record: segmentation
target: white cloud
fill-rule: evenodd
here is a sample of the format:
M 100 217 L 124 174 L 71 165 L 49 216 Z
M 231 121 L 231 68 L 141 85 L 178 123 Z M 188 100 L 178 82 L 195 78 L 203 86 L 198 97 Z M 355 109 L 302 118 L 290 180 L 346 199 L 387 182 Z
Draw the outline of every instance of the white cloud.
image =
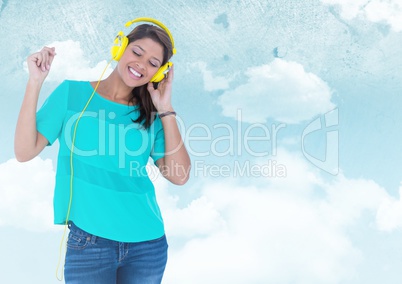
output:
M 341 10 L 341 16 L 344 18 L 349 20 L 357 17 L 361 17 L 365 18 L 369 21 L 376 23 L 380 23 L 382 22 L 388 24 L 391 28 L 397 32 L 402 31 L 402 2 L 399 0 L 356 0 L 352 1 L 348 0 L 321 0 L 323 3 L 331 5 L 336 5 L 340 6 Z
M 402 185 L 400 186 L 399 193 L 399 200 L 390 197 L 385 200 L 381 203 L 377 213 L 377 226 L 382 230 L 387 231 L 391 231 L 395 229 L 402 228 Z
M 25 163 L 18 163 L 15 159 L 11 159 L 4 163 L 0 164 L 0 226 L 9 226 L 34 231 L 52 230 L 57 229 L 53 225 L 53 208 L 54 172 L 51 160 L 47 159 L 45 160 L 37 157 L 30 161 Z
M 164 283 L 235 283 L 266 283 L 269 278 L 269 283 L 293 283 L 297 278 L 297 283 L 339 283 L 343 281 L 353 281 L 364 255 L 353 242 L 348 233 L 349 229 L 361 223 L 364 212 L 375 213 L 383 201 L 388 198 L 387 192 L 373 181 L 358 179 L 348 179 L 340 175 L 331 182 L 324 182 L 314 168 L 299 155 L 279 150 L 276 163 L 285 165 L 287 170 L 287 178 L 263 177 L 258 179 L 246 178 L 220 180 L 216 181 L 206 180 L 201 186 L 201 195 L 186 208 L 181 209 L 168 207 L 177 204 L 177 199 L 164 207 L 163 212 L 176 210 L 184 214 L 179 218 L 175 218 L 180 213 L 165 215 L 166 223 L 176 223 L 166 231 L 171 238 L 183 238 L 186 242 L 181 246 L 171 246 L 169 260 Z M 197 223 L 199 219 L 201 228 L 197 231 L 191 223 Z M 204 228 L 206 218 L 212 225 Z
M 334 104 L 330 101 L 331 97 L 331 91 L 329 87 L 325 82 L 315 75 L 304 70 L 303 66 L 295 62 L 286 61 L 281 59 L 276 59 L 270 64 L 250 68 L 246 70 L 246 75 L 249 79 L 247 83 L 239 86 L 233 90 L 228 90 L 223 93 L 219 99 L 218 103 L 222 106 L 224 115 L 229 117 L 238 118 L 238 110 L 241 110 L 242 120 L 250 123 L 259 122 L 263 123 L 270 117 L 282 122 L 289 123 L 298 123 L 302 121 L 310 119 L 318 114 L 322 114 L 334 108 Z
M 379 0 L 375 1 L 371 1 L 365 8 L 366 17 L 371 21 L 376 22 L 385 22 L 393 28 L 397 32 L 402 31 L 402 2 L 399 0 L 393 0 L 382 1 Z
M 192 201 L 187 207 L 181 209 L 177 206 L 163 210 L 164 218 L 169 221 L 166 224 L 166 230 L 171 232 L 170 236 L 177 236 L 186 238 L 190 238 L 202 235 L 206 236 L 219 230 L 225 226 L 225 222 L 220 213 L 206 197 L 204 196 Z
M 171 240 L 177 239 L 176 245 L 171 247 L 164 283 L 264 283 L 268 278 L 273 283 L 289 283 L 296 279 L 298 283 L 338 283 L 353 278 L 359 265 L 363 259 L 363 252 L 358 250 L 348 234 L 348 230 L 359 223 L 364 212 L 377 213 L 377 223 L 380 229 L 392 229 L 401 225 L 401 201 L 390 198 L 385 190 L 372 181 L 360 179 L 348 179 L 340 175 L 331 182 L 324 182 L 317 170 L 298 154 L 279 149 L 275 162 L 286 167 L 286 177 L 263 177 L 256 179 L 244 177 L 214 181 L 204 180 L 194 186 L 201 188 L 199 196 L 180 209 L 180 197 L 169 194 L 167 181 L 159 175 L 154 177 L 158 200 L 164 216 L 167 234 Z M 0 165 L 0 225 L 17 227 L 35 231 L 54 229 L 52 222 L 52 201 L 54 181 L 54 173 L 51 160 L 43 160 L 38 157 L 27 163 L 19 163 L 13 159 Z M 261 165 L 267 161 L 259 160 L 254 162 Z
M 80 43 L 72 40 L 61 41 L 54 42 L 48 45 L 50 47 L 55 47 L 57 55 L 55 57 L 50 70 L 47 80 L 60 82 L 66 79 L 77 80 L 91 80 L 95 81 L 98 80 L 107 64 L 108 63 L 104 60 L 98 63 L 93 67 L 91 67 L 91 62 L 87 58 L 81 48 Z M 112 68 L 109 66 L 104 75 L 103 78 L 105 78 L 112 72 Z M 26 63 L 24 61 L 24 69 L 28 71 Z
M 358 250 L 348 234 L 348 230 L 360 222 L 361 215 L 365 212 L 377 213 L 377 223 L 380 229 L 390 230 L 401 225 L 401 201 L 390 198 L 385 190 L 372 181 L 360 179 L 348 179 L 340 175 L 331 182 L 325 182 L 320 176 L 319 172 L 300 155 L 278 148 L 276 163 L 286 166 L 286 177 L 263 177 L 256 179 L 246 177 L 213 181 L 205 180 L 195 185 L 201 189 L 200 196 L 180 209 L 179 205 L 180 199 L 168 193 L 168 182 L 159 175 L 154 177 L 158 200 L 164 216 L 167 234 L 170 239 L 181 240 L 171 247 L 164 283 L 263 283 L 268 279 L 274 283 L 289 283 L 296 279 L 298 283 L 336 283 L 353 279 L 364 254 Z M 54 181 L 54 173 L 51 160 L 43 160 L 38 157 L 27 163 L 19 163 L 13 159 L 0 165 L 0 225 L 17 227 L 35 231 L 54 229 L 52 222 L 52 201 Z M 261 165 L 267 161 L 259 160 L 254 162 Z
M 207 64 L 204 62 L 197 62 L 191 65 L 192 68 L 199 68 L 199 69 L 202 73 L 203 77 L 204 89 L 209 92 L 217 90 L 221 90 L 228 89 L 229 85 L 230 79 L 226 78 L 227 77 L 213 75 L 212 71 L 208 70 L 207 68 Z
M 361 9 L 370 1 L 368 0 L 352 0 L 354 1 L 346 0 L 321 0 L 324 4 L 335 5 L 339 5 L 341 8 L 341 16 L 346 19 L 350 19 L 349 20 L 354 18 L 361 13 Z
M 185 208 L 180 208 L 178 204 L 180 200 L 178 196 L 169 194 L 168 191 L 168 181 L 158 173 L 152 170 L 150 176 L 155 186 L 157 193 L 157 199 L 163 213 L 165 228 L 169 235 L 169 237 L 190 238 L 197 236 L 205 236 L 221 229 L 226 223 L 206 197 L 201 197 L 192 201 Z M 152 169 L 157 169 L 154 165 L 148 164 L 148 171 L 152 166 Z
M 389 196 L 387 192 L 372 180 L 356 179 L 346 179 L 344 176 L 340 175 L 337 181 L 332 184 L 326 186 L 326 190 L 328 197 L 327 205 L 331 216 L 331 222 L 343 226 L 351 226 L 357 223 L 358 219 L 366 212 L 371 212 L 373 217 L 372 223 L 369 226 L 375 226 L 375 221 L 374 217 L 380 206 Z

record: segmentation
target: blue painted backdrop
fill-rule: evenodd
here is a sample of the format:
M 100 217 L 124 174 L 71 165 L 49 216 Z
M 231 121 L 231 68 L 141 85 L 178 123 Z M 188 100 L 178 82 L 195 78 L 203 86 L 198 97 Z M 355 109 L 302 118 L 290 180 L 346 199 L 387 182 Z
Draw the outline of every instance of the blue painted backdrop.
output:
M 169 27 L 176 42 L 174 94 L 173 100 L 181 130 L 193 162 L 191 181 L 183 187 L 169 185 L 160 177 L 154 178 L 170 244 L 170 255 L 164 283 L 401 283 L 401 251 L 402 204 L 400 199 L 402 155 L 400 148 L 402 115 L 400 111 L 402 84 L 402 5 L 399 0 L 347 1 L 340 0 L 188 1 L 130 1 L 126 0 L 104 1 L 4 1 L 0 2 L 0 85 L 0 129 L 0 243 L 1 283 L 56 283 L 55 272 L 62 229 L 52 225 L 52 194 L 58 145 L 45 150 L 37 159 L 25 164 L 16 163 L 13 155 L 13 134 L 28 75 L 24 62 L 29 54 L 46 45 L 56 47 L 57 55 L 50 74 L 43 86 L 39 105 L 63 79 L 96 80 L 109 59 L 109 50 L 114 37 L 127 21 L 140 16 L 156 17 Z

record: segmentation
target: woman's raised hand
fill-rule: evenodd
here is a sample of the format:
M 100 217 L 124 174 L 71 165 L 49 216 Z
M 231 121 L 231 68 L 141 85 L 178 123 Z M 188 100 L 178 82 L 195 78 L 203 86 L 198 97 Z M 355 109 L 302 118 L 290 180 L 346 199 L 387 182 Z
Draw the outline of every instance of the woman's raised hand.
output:
M 156 90 L 153 86 L 153 83 L 149 82 L 147 86 L 147 88 L 151 96 L 152 101 L 154 105 L 158 112 L 158 113 L 162 113 L 168 111 L 172 111 L 173 109 L 171 105 L 171 99 L 172 85 L 174 74 L 174 66 L 173 64 L 168 73 L 167 72 L 167 77 L 162 80 L 158 85 L 158 87 Z
M 50 70 L 51 65 L 56 54 L 55 52 L 55 48 L 43 47 L 41 51 L 31 54 L 27 60 L 30 80 L 31 79 L 35 80 L 41 83 L 44 81 L 48 74 Z

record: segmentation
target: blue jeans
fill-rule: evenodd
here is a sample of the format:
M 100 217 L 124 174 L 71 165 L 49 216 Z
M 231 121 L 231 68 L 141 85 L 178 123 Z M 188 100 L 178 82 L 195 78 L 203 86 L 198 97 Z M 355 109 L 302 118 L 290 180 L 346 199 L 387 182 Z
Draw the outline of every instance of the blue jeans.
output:
M 135 243 L 126 243 L 114 241 L 92 235 L 80 229 L 72 223 L 69 224 L 70 232 L 68 238 L 64 274 L 66 284 L 86 284 L 90 283 L 105 284 L 157 284 L 161 283 L 167 260 L 167 241 L 165 236 L 154 240 Z

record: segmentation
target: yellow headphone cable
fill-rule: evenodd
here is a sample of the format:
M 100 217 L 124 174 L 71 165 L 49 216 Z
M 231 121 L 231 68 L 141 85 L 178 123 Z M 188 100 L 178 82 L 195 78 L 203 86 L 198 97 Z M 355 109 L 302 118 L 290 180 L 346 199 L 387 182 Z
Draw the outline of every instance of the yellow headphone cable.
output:
M 65 222 L 63 235 L 60 243 L 58 264 L 56 270 L 56 278 L 61 282 L 63 278 L 63 268 L 62 273 L 59 279 L 59 272 L 63 247 L 63 243 L 65 245 L 68 243 L 64 241 L 66 234 L 66 230 L 68 226 L 69 217 L 71 209 L 73 193 L 74 166 L 73 163 L 74 148 L 76 136 L 77 127 L 79 122 L 90 103 L 99 85 L 104 74 L 111 63 L 114 59 L 111 59 L 106 66 L 103 71 L 92 93 L 83 109 L 78 117 L 74 127 L 70 152 L 70 194 L 67 213 Z

